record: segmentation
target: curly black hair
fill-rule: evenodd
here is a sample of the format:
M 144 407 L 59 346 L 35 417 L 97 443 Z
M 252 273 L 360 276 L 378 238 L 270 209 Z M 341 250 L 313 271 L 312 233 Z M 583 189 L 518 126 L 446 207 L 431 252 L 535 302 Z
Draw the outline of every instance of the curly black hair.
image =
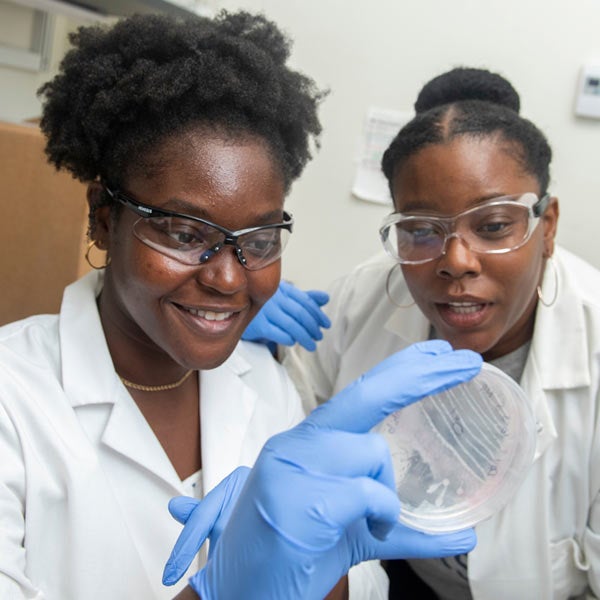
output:
M 192 16 L 185 19 L 153 14 L 133 15 L 109 27 L 96 25 L 80 28 L 69 36 L 73 47 L 62 60 L 58 75 L 37 91 L 43 102 L 41 127 L 47 139 L 46 153 L 50 163 L 67 170 L 84 182 L 99 180 L 120 185 L 131 169 L 139 168 L 145 156 L 149 159 L 153 148 L 168 137 L 189 127 L 203 124 L 232 135 L 245 134 L 262 136 L 280 167 L 287 190 L 311 158 L 311 141 L 318 148 L 321 128 L 317 112 L 318 106 L 326 91 L 317 89 L 313 80 L 285 65 L 290 53 L 290 40 L 276 25 L 259 14 L 221 11 L 214 19 Z
M 416 116 L 400 130 L 383 155 L 381 166 L 393 195 L 393 179 L 399 168 L 412 156 L 427 145 L 446 143 L 459 136 L 464 135 L 481 138 L 495 136 L 507 143 L 506 148 L 519 163 L 524 170 L 537 178 L 542 196 L 546 194 L 550 179 L 551 148 L 544 134 L 530 121 L 520 116 L 520 98 L 512 84 L 499 74 L 483 69 L 458 67 L 434 78 L 422 88 L 415 103 Z

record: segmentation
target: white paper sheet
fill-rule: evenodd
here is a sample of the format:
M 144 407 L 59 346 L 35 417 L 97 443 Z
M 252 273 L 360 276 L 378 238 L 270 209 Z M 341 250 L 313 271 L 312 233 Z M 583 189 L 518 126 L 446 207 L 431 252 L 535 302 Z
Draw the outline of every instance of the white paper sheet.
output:
M 370 107 L 368 110 L 361 140 L 356 172 L 352 190 L 353 195 L 362 200 L 384 204 L 392 204 L 387 181 L 382 172 L 380 164 L 383 153 L 403 125 L 413 118 L 413 113 L 382 108 Z

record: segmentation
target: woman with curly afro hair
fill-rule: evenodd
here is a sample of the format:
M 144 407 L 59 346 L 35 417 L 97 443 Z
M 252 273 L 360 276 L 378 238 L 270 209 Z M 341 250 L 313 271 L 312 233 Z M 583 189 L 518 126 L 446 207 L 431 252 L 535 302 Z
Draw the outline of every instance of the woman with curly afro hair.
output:
M 245 473 L 278 432 L 294 437 L 295 427 L 304 417 L 300 398 L 289 377 L 265 346 L 240 339 L 251 321 L 279 286 L 282 254 L 294 221 L 284 209 L 284 198 L 318 146 L 321 128 L 317 112 L 324 94 L 311 79 L 287 66 L 291 42 L 263 15 L 221 12 L 215 18 L 135 15 L 108 27 L 80 27 L 56 77 L 40 88 L 44 109 L 41 122 L 49 161 L 88 185 L 90 273 L 66 288 L 59 315 L 38 315 L 0 328 L 0 599 L 115 600 L 185 598 L 307 599 L 338 598 L 381 600 L 387 597 L 388 579 L 376 558 L 448 554 L 473 544 L 473 536 L 429 536 L 403 530 L 383 542 L 370 532 L 377 524 L 374 500 L 362 476 L 347 476 L 358 488 L 358 494 L 321 493 L 322 471 L 303 468 L 300 486 L 296 462 L 282 459 L 266 476 L 267 488 L 283 499 L 264 507 L 257 498 L 235 504 L 240 490 L 225 476 Z M 368 455 L 354 444 L 352 457 L 337 446 L 319 454 L 306 440 L 300 454 L 335 466 L 364 466 Z M 306 535 L 308 548 L 271 525 L 283 512 L 304 535 L 315 522 L 322 523 L 328 535 Z M 346 515 L 351 504 L 364 516 L 349 523 L 365 540 L 362 553 L 343 520 L 327 519 L 334 504 Z M 255 536 L 233 518 L 262 505 Z M 328 325 L 319 308 L 328 297 L 318 292 L 311 300 L 319 328 Z M 215 517 L 196 535 L 199 515 L 212 509 L 224 489 Z M 385 479 L 389 472 L 378 462 L 365 478 Z M 192 535 L 193 552 L 168 556 Z M 290 511 L 285 495 L 295 488 L 296 511 Z M 306 481 L 318 490 L 313 503 L 306 495 Z M 212 549 L 207 561 L 206 546 L 196 551 L 208 534 Z M 280 551 L 282 538 L 292 550 L 290 559 Z M 246 560 L 245 577 L 239 571 L 239 556 Z M 290 475 L 291 486 L 281 481 L 282 470 Z M 384 502 L 385 517 L 397 522 Z M 298 577 L 283 574 L 289 564 Z M 326 546 L 320 554 L 312 543 Z
M 262 16 L 223 12 L 212 19 L 197 17 L 181 20 L 159 15 L 133 15 L 108 28 L 90 25 L 71 35 L 72 48 L 65 56 L 58 75 L 39 89 L 44 104 L 41 127 L 47 139 L 48 161 L 88 184 L 90 246 L 105 251 L 100 265 L 96 249 L 88 256 L 95 269 L 65 290 L 60 315 L 35 316 L 0 329 L 0 595 L 3 599 L 94 600 L 169 598 L 186 586 L 163 587 L 162 570 L 181 527 L 167 512 L 168 499 L 182 495 L 201 497 L 238 465 L 251 465 L 267 438 L 298 423 L 304 416 L 297 393 L 282 369 L 263 346 L 239 341 L 243 331 L 279 285 L 281 255 L 294 222 L 283 206 L 286 194 L 307 163 L 321 131 L 317 110 L 323 94 L 308 77 L 287 67 L 290 43 L 275 25 Z M 195 573 L 205 560 L 202 551 L 189 570 Z M 345 593 L 345 578 L 331 595 Z M 181 597 L 197 597 L 188 587 Z

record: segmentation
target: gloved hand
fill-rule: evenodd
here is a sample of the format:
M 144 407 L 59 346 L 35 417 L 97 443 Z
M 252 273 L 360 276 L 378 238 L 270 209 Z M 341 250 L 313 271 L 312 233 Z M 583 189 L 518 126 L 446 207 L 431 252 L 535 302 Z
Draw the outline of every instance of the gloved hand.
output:
M 236 501 L 240 472 L 235 472 L 202 501 L 191 501 L 182 512 L 176 509 L 181 500 L 172 501 L 171 510 L 187 523 L 165 568 L 163 580 L 166 585 L 175 583 L 183 574 L 208 533 L 213 530 L 207 565 L 190 579 L 190 584 L 203 600 L 254 599 L 322 600 L 350 567 L 364 560 L 397 558 L 445 556 L 468 552 L 475 545 L 475 535 L 472 529 L 451 534 L 429 535 L 409 529 L 396 521 L 401 507 L 396 494 L 390 455 L 383 437 L 368 431 L 385 417 L 418 399 L 470 379 L 480 371 L 481 356 L 467 350 L 453 351 L 447 342 L 435 340 L 416 344 L 390 357 L 346 388 L 293 429 L 273 437 L 265 444 Z
M 299 343 L 308 350 L 313 351 L 316 347 L 315 340 L 322 339 L 321 328 L 328 328 L 331 324 L 329 319 L 320 308 L 329 301 L 328 293 L 316 290 L 304 291 L 285 281 L 281 281 L 277 291 L 265 304 L 250 323 L 243 334 L 241 339 L 272 345 L 279 344 L 289 346 Z
M 191 497 L 182 496 L 171 499 L 168 506 L 170 514 L 185 527 L 172 550 L 163 581 L 167 586 L 177 582 L 187 570 L 193 559 L 200 549 L 206 538 L 210 537 L 211 542 L 209 556 L 216 545 L 224 527 L 228 522 L 232 511 L 250 472 L 250 468 L 242 466 L 236 469 L 205 496 L 201 501 Z M 170 578 L 177 577 L 167 583 L 165 579 L 170 568 L 174 574 Z

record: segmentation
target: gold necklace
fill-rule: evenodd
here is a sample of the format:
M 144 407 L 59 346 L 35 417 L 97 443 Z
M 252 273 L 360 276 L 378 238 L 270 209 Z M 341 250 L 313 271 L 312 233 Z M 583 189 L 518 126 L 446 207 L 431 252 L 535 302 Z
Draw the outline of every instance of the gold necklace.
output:
M 154 386 L 150 386 L 138 384 L 132 382 L 119 375 L 119 377 L 122 382 L 126 387 L 142 391 L 150 392 L 154 392 L 163 391 L 174 389 L 180 386 L 187 380 L 194 370 L 188 370 L 184 375 L 184 376 L 174 383 L 162 385 Z

